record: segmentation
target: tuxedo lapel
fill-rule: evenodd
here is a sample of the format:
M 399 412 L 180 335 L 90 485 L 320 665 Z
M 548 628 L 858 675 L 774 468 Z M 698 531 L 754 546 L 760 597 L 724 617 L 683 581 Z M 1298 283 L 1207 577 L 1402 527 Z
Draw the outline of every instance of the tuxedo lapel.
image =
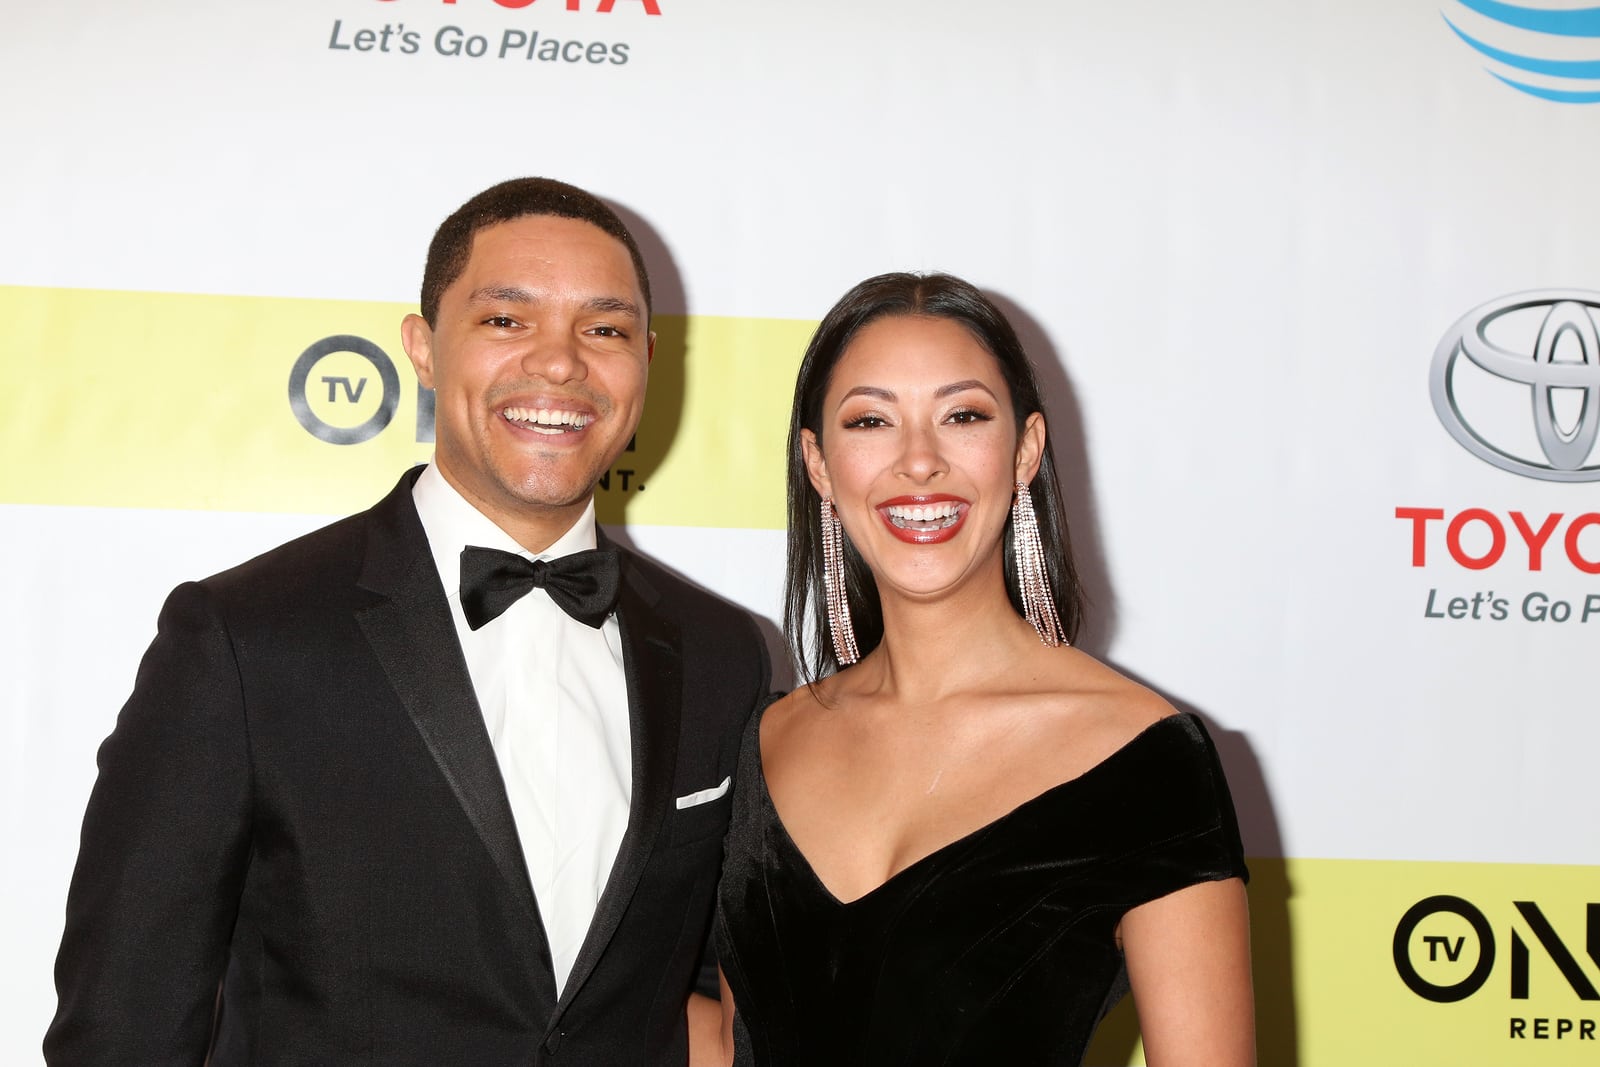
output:
M 548 949 L 503 780 L 476 698 L 444 593 L 410 494 L 415 471 L 369 513 L 368 552 L 359 584 L 384 598 L 358 613 L 358 623 L 436 763 L 509 887 L 526 905 L 540 933 L 549 1002 L 555 999 Z
M 553 1026 L 589 977 L 615 933 L 634 894 L 672 804 L 672 791 L 680 727 L 682 693 L 680 635 L 675 624 L 661 613 L 658 592 L 640 574 L 625 550 L 618 609 L 630 719 L 632 774 L 632 796 L 627 826 L 608 880 L 561 997 Z

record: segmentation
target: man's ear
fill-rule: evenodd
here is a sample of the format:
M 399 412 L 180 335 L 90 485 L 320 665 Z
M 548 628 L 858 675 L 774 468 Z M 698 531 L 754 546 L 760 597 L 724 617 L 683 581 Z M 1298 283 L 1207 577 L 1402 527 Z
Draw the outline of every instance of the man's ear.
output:
M 1042 413 L 1034 412 L 1027 417 L 1018 440 L 1015 469 L 1015 480 L 1029 485 L 1038 472 L 1047 443 L 1047 433 Z
M 820 444 L 815 434 L 810 429 L 802 429 L 800 436 L 801 447 L 809 479 L 814 489 L 824 498 L 831 498 L 831 481 L 828 476 Z
M 653 330 L 648 333 L 647 346 L 647 366 L 652 362 L 656 345 L 657 335 Z
M 402 344 L 423 388 L 434 389 L 432 351 L 432 332 L 426 321 L 418 314 L 407 314 L 403 320 L 401 326 Z

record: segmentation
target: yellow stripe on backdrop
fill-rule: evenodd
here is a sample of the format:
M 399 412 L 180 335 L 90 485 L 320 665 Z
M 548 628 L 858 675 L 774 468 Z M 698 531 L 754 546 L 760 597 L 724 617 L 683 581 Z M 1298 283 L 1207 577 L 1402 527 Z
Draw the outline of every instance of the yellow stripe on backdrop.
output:
M 14 287 L 0 287 L 0 319 L 10 326 L 0 438 L 9 461 L 0 468 L 0 503 L 333 514 L 349 513 L 373 503 L 403 468 L 432 454 L 431 398 L 420 392 L 400 344 L 398 324 L 410 306 L 387 303 Z M 738 528 L 781 528 L 784 523 L 783 446 L 795 370 L 814 323 L 790 320 L 656 316 L 658 341 L 647 410 L 634 444 L 603 480 L 598 509 L 603 522 Z
M 1535 1067 L 1600 1063 L 1600 867 L 1386 861 L 1251 859 L 1250 898 L 1260 1064 L 1310 1067 Z M 1133 1006 L 1126 1001 L 1108 1016 L 1085 1062 L 1092 1067 L 1143 1063 Z

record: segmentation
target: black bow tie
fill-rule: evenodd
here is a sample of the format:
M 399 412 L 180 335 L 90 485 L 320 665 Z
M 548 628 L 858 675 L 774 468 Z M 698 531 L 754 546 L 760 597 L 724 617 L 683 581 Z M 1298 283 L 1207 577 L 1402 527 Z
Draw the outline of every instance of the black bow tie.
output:
M 620 563 L 616 549 L 608 548 L 582 551 L 547 561 L 527 559 L 519 555 L 496 549 L 468 546 L 462 550 L 460 597 L 465 618 L 473 631 L 493 620 L 536 586 L 544 588 L 555 603 L 573 619 L 598 629 L 616 604 L 620 583 Z

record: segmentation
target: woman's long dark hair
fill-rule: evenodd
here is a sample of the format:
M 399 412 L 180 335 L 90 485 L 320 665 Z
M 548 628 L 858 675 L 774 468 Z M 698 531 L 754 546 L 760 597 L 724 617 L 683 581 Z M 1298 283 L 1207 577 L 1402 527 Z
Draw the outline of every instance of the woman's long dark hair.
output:
M 918 316 L 953 320 L 968 329 L 995 358 L 1011 396 L 1015 426 L 1019 435 L 1029 414 L 1040 412 L 1049 427 L 1034 368 L 1011 326 L 999 309 L 971 284 L 948 274 L 885 273 L 861 282 L 844 295 L 819 323 L 799 369 L 789 430 L 787 471 L 788 527 L 784 628 L 789 648 L 806 684 L 839 670 L 840 662 L 828 625 L 819 519 L 821 498 L 809 480 L 801 444 L 801 430 L 808 429 L 823 442 L 822 405 L 835 366 L 856 334 L 872 321 L 893 316 Z M 1039 469 L 1030 486 L 1050 585 L 1064 635 L 1074 641 L 1083 615 L 1083 596 L 1071 556 L 1065 512 L 1048 436 Z M 856 639 L 863 657 L 880 643 L 883 635 L 882 610 L 874 579 L 861 556 L 846 537 L 844 549 L 846 587 Z M 1004 533 L 1004 578 L 1012 606 L 1022 615 L 1022 601 L 1016 582 L 1012 525 L 1008 519 Z

